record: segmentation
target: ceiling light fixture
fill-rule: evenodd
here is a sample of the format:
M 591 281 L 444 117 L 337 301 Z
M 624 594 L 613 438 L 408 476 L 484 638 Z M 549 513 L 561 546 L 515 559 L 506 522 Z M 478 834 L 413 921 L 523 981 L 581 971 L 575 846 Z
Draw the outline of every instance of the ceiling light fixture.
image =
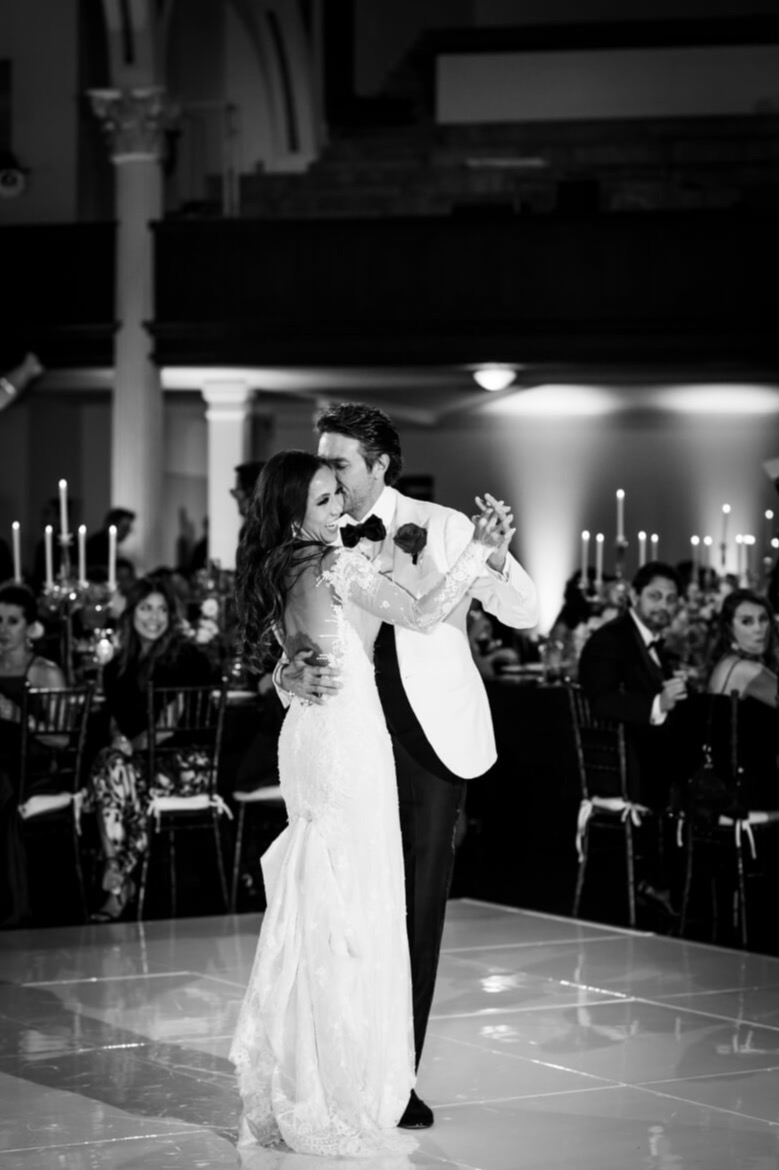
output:
M 491 392 L 505 390 L 515 381 L 517 373 L 515 367 L 494 363 L 476 368 L 472 371 L 472 375 L 477 384 L 483 389 Z

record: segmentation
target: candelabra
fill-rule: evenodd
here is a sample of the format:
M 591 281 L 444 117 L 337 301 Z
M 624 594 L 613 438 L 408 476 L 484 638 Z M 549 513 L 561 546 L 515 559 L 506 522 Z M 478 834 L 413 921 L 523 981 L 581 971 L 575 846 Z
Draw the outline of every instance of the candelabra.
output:
M 83 628 L 90 638 L 105 626 L 105 617 L 113 593 L 106 584 L 92 583 L 73 575 L 70 548 L 72 541 L 72 535 L 64 531 L 59 537 L 60 553 L 60 567 L 56 578 L 49 576 L 41 598 L 42 617 L 59 624 L 60 653 L 64 672 L 69 685 L 75 681 L 74 651 L 75 647 L 73 620 L 76 613 L 80 612 Z
M 618 580 L 622 580 L 624 576 L 625 561 L 628 547 L 628 542 L 623 536 L 617 538 L 615 542 L 615 575 Z

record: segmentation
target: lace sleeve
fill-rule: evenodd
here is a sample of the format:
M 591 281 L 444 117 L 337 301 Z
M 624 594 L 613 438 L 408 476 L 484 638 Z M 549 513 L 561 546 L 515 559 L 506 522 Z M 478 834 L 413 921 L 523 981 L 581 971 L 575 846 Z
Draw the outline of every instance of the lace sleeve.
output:
M 335 557 L 331 566 L 323 571 L 322 579 L 328 583 L 342 600 L 348 600 L 389 623 L 422 632 L 429 630 L 446 618 L 464 596 L 472 583 L 482 572 L 491 549 L 472 541 L 439 583 L 421 598 L 416 598 L 405 589 L 378 573 L 372 564 L 357 551 L 342 549 L 335 550 Z

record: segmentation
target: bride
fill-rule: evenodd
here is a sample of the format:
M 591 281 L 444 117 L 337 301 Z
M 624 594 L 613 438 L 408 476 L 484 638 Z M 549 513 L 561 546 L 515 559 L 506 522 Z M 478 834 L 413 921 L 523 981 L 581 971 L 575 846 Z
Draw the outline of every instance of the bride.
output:
M 492 510 L 475 519 L 473 540 L 450 571 L 419 600 L 381 575 L 359 551 L 337 545 L 343 501 L 334 472 L 323 458 L 303 451 L 281 451 L 267 462 L 256 488 L 238 552 L 236 587 L 244 646 L 250 663 L 259 667 L 276 641 L 289 657 L 306 648 L 338 670 L 342 688 L 321 706 L 293 698 L 279 740 L 279 773 L 289 824 L 261 858 L 268 902 L 253 967 L 231 1050 L 244 1106 L 239 1145 L 286 1146 L 300 1153 L 342 1157 L 399 1152 L 415 1147 L 414 1138 L 393 1131 L 408 1102 L 415 1075 L 409 963 L 405 919 L 404 877 L 393 754 L 373 676 L 371 635 L 377 623 L 362 621 L 366 613 L 424 632 L 442 620 L 461 599 L 500 540 Z

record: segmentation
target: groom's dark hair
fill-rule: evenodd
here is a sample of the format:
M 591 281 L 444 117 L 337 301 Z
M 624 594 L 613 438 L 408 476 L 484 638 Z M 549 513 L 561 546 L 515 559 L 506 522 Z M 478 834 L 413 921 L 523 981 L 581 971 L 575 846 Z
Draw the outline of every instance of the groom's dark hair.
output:
M 389 416 L 379 408 L 362 403 L 342 403 L 328 406 L 317 416 L 315 424 L 318 434 L 337 433 L 358 440 L 367 466 L 371 469 L 379 456 L 386 454 L 389 460 L 385 481 L 390 486 L 395 483 L 401 474 L 403 462 L 398 431 Z

